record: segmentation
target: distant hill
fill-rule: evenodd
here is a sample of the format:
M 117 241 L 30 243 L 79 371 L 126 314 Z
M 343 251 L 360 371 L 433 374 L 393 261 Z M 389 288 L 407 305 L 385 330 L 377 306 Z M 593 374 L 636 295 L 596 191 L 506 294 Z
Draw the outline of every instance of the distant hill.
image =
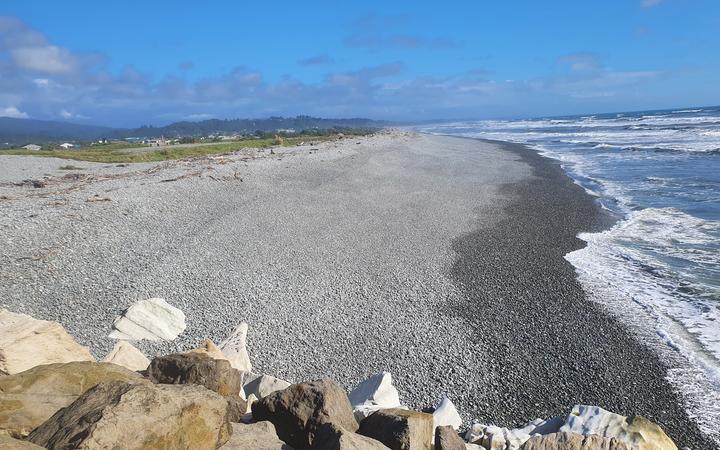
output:
M 298 116 L 289 118 L 279 117 L 272 117 L 261 119 L 231 119 L 227 120 L 213 119 L 196 122 L 178 122 L 162 127 L 150 127 L 146 126 L 135 129 L 123 130 L 115 130 L 110 137 L 116 138 L 131 137 L 158 137 L 163 136 L 167 137 L 200 136 L 214 134 L 223 134 L 240 133 L 249 134 L 257 131 L 268 132 L 280 130 L 288 130 L 301 131 L 313 129 L 326 130 L 340 128 L 379 128 L 389 126 L 388 122 L 360 118 L 340 119 L 326 119 L 307 116 Z
M 23 119 L 0 117 L 0 147 L 7 142 L 11 145 L 22 145 L 30 143 L 41 144 L 66 140 L 75 141 L 88 141 L 103 138 L 120 139 L 130 137 L 145 138 L 164 137 L 204 136 L 215 134 L 231 134 L 235 133 L 250 134 L 257 131 L 268 132 L 283 130 L 303 131 L 313 129 L 326 130 L 348 128 L 378 128 L 389 126 L 388 122 L 360 118 L 342 119 L 326 119 L 307 116 L 299 116 L 291 118 L 273 117 L 262 119 L 234 119 L 226 120 L 214 119 L 197 122 L 178 122 L 162 127 L 145 126 L 134 129 L 126 129 L 29 119 Z
M 82 125 L 70 123 L 29 119 L 24 119 L 0 117 L 0 145 L 7 143 L 14 145 L 22 145 L 30 143 L 41 143 L 65 140 L 91 140 L 98 139 L 113 129 L 107 127 Z

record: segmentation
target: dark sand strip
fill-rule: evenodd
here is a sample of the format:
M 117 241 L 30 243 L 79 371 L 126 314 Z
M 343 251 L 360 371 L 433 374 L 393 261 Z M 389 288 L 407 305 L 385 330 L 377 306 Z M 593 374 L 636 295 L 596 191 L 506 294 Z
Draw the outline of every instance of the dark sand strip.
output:
M 504 143 L 503 148 L 518 155 L 534 168 L 536 178 L 506 186 L 503 192 L 513 199 L 507 209 L 508 216 L 491 227 L 484 227 L 455 241 L 454 246 L 458 259 L 452 270 L 456 282 L 466 293 L 463 302 L 449 306 L 454 313 L 476 323 L 475 338 L 483 348 L 489 349 L 485 366 L 480 368 L 489 383 L 483 394 L 484 418 L 490 422 L 519 425 L 532 418 L 566 414 L 573 404 L 593 404 L 626 415 L 639 414 L 661 423 L 680 448 L 707 449 L 717 448 L 687 415 L 678 396 L 664 377 L 666 369 L 655 354 L 636 340 L 626 328 L 586 296 L 576 279 L 574 269 L 562 256 L 583 246 L 583 242 L 575 238 L 579 232 L 595 230 L 610 220 L 584 190 L 572 182 L 557 163 L 524 146 Z

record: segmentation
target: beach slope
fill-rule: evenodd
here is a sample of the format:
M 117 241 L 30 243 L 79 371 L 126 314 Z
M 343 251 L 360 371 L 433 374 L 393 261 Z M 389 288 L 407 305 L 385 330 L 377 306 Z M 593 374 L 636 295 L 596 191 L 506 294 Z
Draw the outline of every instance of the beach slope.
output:
M 59 174 L 60 160 L 0 156 L 0 228 L 4 234 L 0 256 L 0 306 L 43 319 L 56 320 L 99 357 L 110 350 L 109 328 L 114 318 L 136 299 L 160 296 L 186 313 L 188 328 L 173 344 L 138 343 L 149 354 L 193 347 L 205 336 L 219 341 L 242 320 L 250 323 L 249 346 L 256 370 L 293 381 L 329 376 L 351 387 L 371 373 L 392 371 L 405 404 L 418 408 L 434 405 L 447 393 L 467 419 L 510 426 L 538 417 L 566 414 L 574 404 L 595 404 L 622 414 L 641 414 L 663 425 L 679 446 L 707 449 L 715 445 L 699 431 L 664 378 L 665 370 L 653 353 L 638 343 L 624 327 L 587 299 L 564 255 L 582 245 L 576 233 L 597 227 L 604 220 L 592 199 L 570 180 L 556 164 L 521 146 L 467 139 L 389 132 L 372 137 L 177 162 L 124 167 L 85 163 L 72 177 Z

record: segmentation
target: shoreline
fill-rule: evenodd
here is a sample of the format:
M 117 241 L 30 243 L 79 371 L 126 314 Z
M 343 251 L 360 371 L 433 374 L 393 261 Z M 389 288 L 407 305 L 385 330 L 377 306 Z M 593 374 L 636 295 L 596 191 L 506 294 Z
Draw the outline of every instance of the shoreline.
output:
M 139 344 L 150 355 L 177 348 L 193 348 L 203 336 L 217 340 L 242 319 L 250 323 L 248 345 L 262 371 L 294 381 L 328 375 L 351 387 L 366 375 L 386 369 L 394 374 L 403 400 L 417 408 L 432 405 L 446 392 L 467 420 L 492 421 L 507 426 L 568 411 L 576 403 L 596 404 L 623 414 L 641 414 L 661 424 L 681 447 L 713 448 L 688 417 L 664 376 L 664 365 L 609 314 L 587 299 L 564 255 L 582 245 L 576 234 L 598 226 L 599 207 L 552 161 L 521 145 L 463 138 L 395 133 L 312 148 L 252 160 L 235 157 L 171 164 L 159 171 L 89 184 L 48 196 L 51 201 L 67 200 L 51 207 L 37 199 L 11 199 L 12 217 L 0 218 L 3 229 L 12 230 L 13 242 L 0 256 L 14 272 L 0 283 L 0 291 L 9 309 L 62 323 L 80 341 L 99 355 L 112 347 L 106 336 L 113 318 L 135 299 L 160 295 L 188 314 L 188 331 L 172 345 Z M 56 251 L 43 260 L 19 259 L 48 249 Z M 92 195 L 108 197 L 108 202 L 86 203 Z M 638 359 L 645 361 L 642 372 L 632 375 Z M 46 192 L 13 187 L 13 192 Z
M 525 145 L 500 141 L 482 140 L 499 144 L 534 167 L 536 179 L 505 187 L 516 200 L 509 208 L 511 219 L 494 230 L 479 230 L 456 241 L 455 249 L 461 256 L 452 271 L 462 285 L 467 286 L 468 303 L 456 306 L 460 315 L 469 311 L 487 309 L 499 312 L 477 335 L 479 340 L 504 339 L 506 351 L 498 353 L 496 363 L 513 369 L 494 381 L 503 387 L 489 390 L 493 393 L 508 392 L 522 386 L 509 404 L 517 405 L 516 413 L 508 413 L 506 399 L 497 396 L 489 401 L 492 410 L 502 410 L 504 414 L 492 419 L 502 422 L 523 417 L 547 417 L 558 414 L 566 405 L 576 403 L 593 404 L 628 415 L 643 415 L 661 424 L 680 447 L 718 449 L 716 443 L 703 433 L 688 415 L 683 400 L 665 376 L 668 368 L 657 353 L 638 340 L 626 325 L 588 297 L 578 280 L 574 268 L 564 257 L 567 253 L 583 248 L 586 244 L 576 237 L 580 232 L 598 232 L 612 227 L 619 219 L 607 211 L 563 170 L 559 162 Z M 481 274 L 488 272 L 486 261 L 493 259 L 503 267 L 517 266 L 519 272 L 526 272 L 529 264 L 531 273 L 525 278 L 505 277 L 516 282 L 516 292 L 525 289 L 525 295 L 508 297 L 502 303 L 504 309 L 495 307 L 497 301 L 481 293 L 493 280 L 483 283 Z M 506 252 L 478 257 L 479 246 L 472 243 L 490 240 L 498 242 L 514 240 L 519 236 L 525 241 L 534 241 L 549 256 L 540 258 L 541 266 Z M 513 351 L 516 346 L 535 355 L 544 355 L 538 368 L 533 360 L 518 374 L 512 373 L 523 364 L 523 356 Z M 533 393 L 539 392 L 558 403 L 555 410 L 548 403 L 535 403 Z M 509 321 L 521 327 L 530 323 L 538 327 L 534 333 L 506 327 Z M 530 220 L 517 225 L 518 215 L 524 215 Z M 549 221 L 538 227 L 538 214 Z M 568 355 L 583 356 L 586 360 L 568 359 Z M 643 368 L 637 371 L 637 361 L 643 361 Z M 552 214 L 542 214 L 543 209 L 552 210 Z M 537 340 L 538 334 L 544 336 L 542 343 Z M 554 366 L 553 371 L 542 371 L 550 366 Z M 512 297 L 516 304 L 506 303 Z M 499 245 L 505 249 L 514 247 Z

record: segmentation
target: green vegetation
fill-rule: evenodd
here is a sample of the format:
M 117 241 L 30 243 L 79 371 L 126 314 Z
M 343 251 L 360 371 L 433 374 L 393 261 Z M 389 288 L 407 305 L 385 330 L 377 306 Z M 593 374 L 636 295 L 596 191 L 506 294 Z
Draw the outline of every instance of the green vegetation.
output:
M 130 136 L 154 137 L 185 136 L 208 136 L 212 134 L 233 134 L 237 133 L 248 134 L 258 131 L 262 133 L 271 133 L 283 129 L 289 130 L 308 131 L 312 130 L 341 132 L 346 129 L 375 128 L 380 128 L 388 126 L 387 122 L 360 118 L 340 119 L 326 119 L 307 116 L 298 116 L 294 117 L 273 117 L 258 119 L 235 119 L 225 120 L 211 119 L 198 122 L 178 122 L 162 127 L 146 126 L 129 130 L 113 130 L 102 135 L 111 138 L 124 138 Z
M 290 146 L 297 145 L 310 139 L 315 142 L 338 139 L 345 135 L 366 135 L 375 130 L 363 129 L 361 130 L 345 130 L 341 133 L 305 133 L 293 135 L 263 133 L 262 136 L 228 142 L 180 145 L 170 145 L 162 147 L 156 147 L 138 148 L 137 144 L 110 144 L 96 145 L 73 149 L 48 150 L 32 151 L 21 149 L 0 150 L 0 155 L 19 155 L 64 158 L 72 160 L 108 163 L 130 163 L 153 162 L 204 156 L 226 154 L 246 148 L 264 149 L 279 145 Z
M 59 167 L 59 170 L 84 170 L 84 168 L 72 165 L 64 165 Z
M 128 149 L 129 148 L 134 148 L 145 147 L 148 145 L 137 142 L 111 142 L 109 143 L 101 144 L 95 143 L 88 146 L 83 146 L 84 151 L 88 149 L 94 150 L 103 150 L 107 151 Z

